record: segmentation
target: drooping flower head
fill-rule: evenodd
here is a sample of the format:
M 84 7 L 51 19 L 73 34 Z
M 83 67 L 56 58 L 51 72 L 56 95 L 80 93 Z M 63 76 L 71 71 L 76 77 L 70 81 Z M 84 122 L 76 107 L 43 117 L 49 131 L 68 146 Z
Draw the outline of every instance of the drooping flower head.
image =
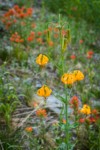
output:
M 61 78 L 61 81 L 65 84 L 72 85 L 74 82 L 79 81 L 84 79 L 84 74 L 79 70 L 74 70 L 73 72 L 69 73 L 64 73 Z
M 52 91 L 48 86 L 44 85 L 37 91 L 37 95 L 44 97 L 46 97 L 50 96 L 50 95 Z
M 81 113 L 87 115 L 91 114 L 91 110 L 89 105 L 85 104 L 84 104 L 82 109 L 80 111 Z
M 42 54 L 40 54 L 36 59 L 36 63 L 40 65 L 41 66 L 43 66 L 47 64 L 49 60 L 48 57 Z
M 47 117 L 47 113 L 45 109 L 40 109 L 36 111 L 36 115 L 39 117 Z
M 70 85 L 74 83 L 75 82 L 75 78 L 73 74 L 71 73 L 66 73 L 62 75 L 61 80 L 64 84 L 69 84 L 67 85 L 71 84 Z
M 74 70 L 73 75 L 75 76 L 75 80 L 78 81 L 85 79 L 84 78 L 84 74 L 79 70 Z

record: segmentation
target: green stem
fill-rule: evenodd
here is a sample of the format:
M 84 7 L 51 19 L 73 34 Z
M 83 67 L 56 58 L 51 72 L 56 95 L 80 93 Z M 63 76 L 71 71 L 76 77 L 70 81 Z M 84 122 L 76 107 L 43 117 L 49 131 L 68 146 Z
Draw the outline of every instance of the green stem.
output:
M 60 122 L 62 122 L 62 117 L 64 112 L 62 108 L 60 114 Z M 64 107 L 65 106 L 61 107 L 64 108 Z
M 65 84 L 65 91 L 66 97 L 65 110 L 66 124 L 65 130 L 66 136 L 66 150 L 69 150 L 69 127 L 68 114 L 68 99 L 67 95 L 68 97 L 67 93 L 68 95 L 67 89 Z
M 64 56 L 62 52 L 61 59 L 62 62 L 61 63 L 62 70 L 62 74 L 64 74 Z

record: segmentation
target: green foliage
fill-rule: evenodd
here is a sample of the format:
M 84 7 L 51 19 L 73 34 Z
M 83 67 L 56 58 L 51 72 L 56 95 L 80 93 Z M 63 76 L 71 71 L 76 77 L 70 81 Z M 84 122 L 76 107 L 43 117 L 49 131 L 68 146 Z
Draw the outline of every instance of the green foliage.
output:
M 81 125 L 82 129 L 83 130 L 79 131 L 79 132 L 77 144 L 75 145 L 78 145 L 74 147 L 76 148 L 77 146 L 77 149 L 81 149 L 84 150 L 82 149 L 91 150 L 95 150 L 93 149 L 98 150 L 99 150 L 100 140 L 99 135 L 100 137 L 100 121 L 94 125 L 90 125 L 88 126 L 88 130 L 84 130 L 87 129 L 83 127 L 85 126 L 82 127 Z M 82 137 L 83 135 L 83 139 Z
M 34 88 L 32 84 L 29 84 L 25 83 L 20 87 L 22 87 L 22 91 L 24 99 L 26 103 L 27 104 L 32 101 L 34 94 Z
M 77 20 L 84 19 L 88 21 L 86 22 L 88 22 L 95 25 L 96 29 L 99 29 L 100 23 L 100 1 L 96 1 L 92 0 L 93 1 L 85 0 L 65 0 L 67 1 L 63 0 L 54 0 L 56 1 L 50 0 L 44 0 L 45 4 L 45 8 L 46 7 L 50 10 L 55 13 L 64 13 L 62 14 L 67 15 L 71 18 L 75 18 Z
M 7 150 L 22 150 L 23 149 L 21 143 L 20 145 L 21 141 L 19 141 L 19 138 L 21 138 L 21 131 L 20 130 L 12 131 L 11 131 L 6 128 L 4 129 L 6 130 L 1 130 L 0 133 L 0 149 Z
M 81 108 L 74 109 L 70 105 L 69 107 L 71 96 L 76 95 L 79 97 L 79 103 L 81 100 L 81 104 L 89 104 L 91 111 L 95 108 L 95 105 L 92 106 L 92 102 L 91 100 L 95 101 L 99 99 L 100 95 L 99 84 L 99 64 L 96 63 L 97 57 L 96 59 L 94 49 L 89 49 L 91 44 L 95 43 L 96 39 L 96 35 L 94 31 L 83 19 L 85 19 L 90 23 L 97 25 L 99 19 L 93 16 L 98 16 L 100 6 L 98 4 L 99 2 L 92 1 L 74 0 L 54 0 L 56 1 L 48 0 L 43 0 L 39 2 L 42 4 L 42 9 L 37 11 L 42 11 L 38 17 L 37 13 L 28 18 L 17 18 L 14 16 L 10 18 L 17 19 L 17 22 L 13 24 L 8 28 L 7 35 L 4 31 L 0 36 L 1 37 L 0 44 L 0 59 L 5 60 L 9 58 L 12 60 L 6 67 L 4 63 L 4 65 L 0 67 L 0 145 L 2 149 L 7 150 L 22 150 L 26 149 L 35 150 L 54 150 L 65 150 L 68 144 L 69 150 L 73 150 L 77 149 L 84 150 L 98 150 L 99 145 L 100 143 L 99 139 L 100 135 L 100 122 L 97 122 L 97 120 L 88 120 L 94 115 L 92 114 L 87 115 L 79 113 Z M 61 102 L 63 106 L 57 106 L 62 108 L 60 115 L 54 113 L 45 106 L 45 102 L 42 106 L 41 103 L 41 98 L 39 102 L 37 96 L 35 98 L 36 88 L 42 84 L 47 84 L 51 87 L 53 92 Z M 20 109 L 16 110 L 21 114 L 17 114 L 23 118 L 18 117 L 18 125 L 24 128 L 26 125 L 32 128 L 32 131 L 14 132 L 12 134 L 13 127 L 11 127 L 11 121 L 12 115 L 19 103 L 18 96 L 19 92 L 21 102 L 28 105 L 33 107 L 34 99 L 37 103 L 36 105 L 40 104 L 39 108 L 41 109 L 43 107 L 47 109 L 47 117 L 42 120 L 38 117 L 36 112 L 39 107 L 35 106 L 31 112 L 30 108 L 25 108 L 20 111 Z M 60 81 L 61 77 L 64 72 L 72 72 L 72 70 L 76 70 L 79 69 L 84 71 L 85 80 L 78 83 L 76 83 L 72 86 L 68 86 L 68 88 L 65 88 L 65 96 L 64 93 L 64 88 Z M 48 56 L 49 60 L 49 64 L 45 64 L 48 66 L 39 66 L 39 64 L 36 64 L 36 58 L 39 53 Z M 31 0 L 14 0 L 15 3 L 21 6 L 30 7 L 33 1 Z M 15 32 L 24 40 L 22 43 L 18 43 L 15 41 L 10 42 L 10 38 Z M 65 14 L 65 16 L 59 15 L 59 17 L 53 14 L 46 13 L 45 6 L 49 8 L 52 11 L 58 14 L 59 13 Z M 28 41 L 31 31 L 34 32 L 35 37 L 32 41 Z M 87 58 L 87 53 L 93 51 L 91 58 Z M 75 56 L 75 59 L 70 58 L 71 54 Z M 42 42 L 37 42 L 39 39 L 44 41 Z M 65 122 L 63 122 L 63 118 L 66 116 Z M 12 72 L 17 75 L 13 77 Z M 69 109 L 72 109 L 72 112 L 69 112 Z M 98 111 L 96 117 L 98 117 L 99 113 Z M 32 101 L 32 105 L 28 104 Z M 22 125 L 20 125 L 20 121 L 22 121 Z M 83 118 L 82 122 L 79 120 Z M 51 41 L 54 45 L 50 44 Z M 37 19 L 35 21 L 33 17 Z M 24 119 L 24 113 L 26 115 Z M 97 107 L 99 111 L 100 108 Z M 39 61 L 42 62 L 42 59 Z M 97 137 L 98 139 L 94 138 Z
M 0 20 L 0 58 L 4 61 L 8 58 L 11 53 L 11 49 L 12 50 L 10 46 L 9 47 L 9 43 L 8 40 L 9 42 L 8 35 L 9 37 L 8 33 L 5 28 L 2 22 Z
M 19 5 L 20 7 L 24 6 L 28 7 L 32 7 L 33 1 L 34 0 L 14 0 L 14 3 Z
M 0 69 L 0 118 L 4 119 L 7 125 L 10 126 L 11 121 L 11 117 L 12 113 L 16 108 L 16 107 L 19 103 L 15 87 L 11 84 L 13 83 L 10 83 L 9 76 L 10 78 L 10 73 L 5 71 L 5 66 L 3 65 Z

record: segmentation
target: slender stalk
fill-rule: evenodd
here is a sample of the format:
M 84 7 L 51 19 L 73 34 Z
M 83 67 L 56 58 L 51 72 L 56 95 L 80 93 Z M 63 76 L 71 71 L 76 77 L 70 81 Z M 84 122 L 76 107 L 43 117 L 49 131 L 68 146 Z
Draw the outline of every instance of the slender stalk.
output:
M 64 75 L 64 54 L 62 52 L 61 56 L 61 60 L 62 62 L 61 61 L 62 68 L 62 72 Z
M 68 94 L 67 90 L 68 90 L 65 84 L 65 91 L 66 97 L 65 110 L 66 124 L 65 128 L 66 138 L 66 150 L 69 150 L 69 127 L 68 114 Z

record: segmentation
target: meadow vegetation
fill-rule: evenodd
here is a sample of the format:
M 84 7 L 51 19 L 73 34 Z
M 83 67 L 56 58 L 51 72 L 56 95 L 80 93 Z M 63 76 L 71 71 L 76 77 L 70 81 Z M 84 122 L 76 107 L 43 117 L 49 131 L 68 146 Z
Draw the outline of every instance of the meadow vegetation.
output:
M 100 8 L 99 1 L 91 1 L 72 0 L 68 1 L 60 0 L 37 1 L 27 0 L 19 1 L 21 0 L 14 0 L 12 7 L 8 8 L 4 11 L 0 10 L 1 14 L 0 15 L 0 66 L 0 149 L 3 150 L 100 150 L 100 81 L 99 73 L 100 75 L 100 67 L 99 63 L 100 59 L 100 41 L 99 36 L 100 32 L 99 27 Z M 58 105 L 52 101 L 56 98 Z M 52 102 L 48 106 L 48 101 Z M 55 110 L 59 110 L 59 113 Z

